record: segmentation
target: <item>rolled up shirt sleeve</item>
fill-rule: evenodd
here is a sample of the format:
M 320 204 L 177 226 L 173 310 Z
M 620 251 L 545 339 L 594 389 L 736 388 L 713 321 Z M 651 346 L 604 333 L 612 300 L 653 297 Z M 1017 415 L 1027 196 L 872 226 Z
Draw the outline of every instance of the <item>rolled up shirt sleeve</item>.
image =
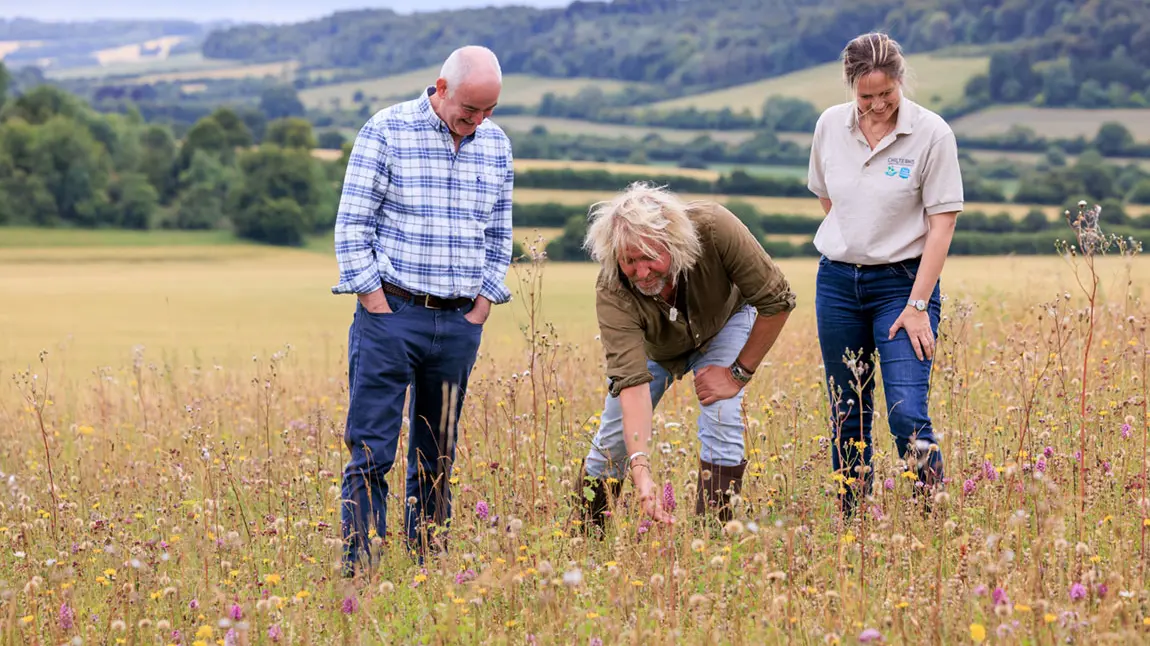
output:
M 495 304 L 505 303 L 511 300 L 511 293 L 504 283 L 512 256 L 513 242 L 512 212 L 513 206 L 514 170 L 510 140 L 507 145 L 507 165 L 504 181 L 485 232 L 485 260 L 482 283 L 480 294 Z
M 785 275 L 746 226 L 731 212 L 720 205 L 715 205 L 714 210 L 712 242 L 731 280 L 745 299 L 764 317 L 791 311 L 796 307 L 796 297 Z
M 922 197 L 925 214 L 930 215 L 963 211 L 964 205 L 964 189 L 955 136 L 952 130 L 948 129 L 932 143 L 923 168 Z
M 376 122 L 370 120 L 360 130 L 353 145 L 345 175 L 335 225 L 335 252 L 339 269 L 340 283 L 332 288 L 334 294 L 360 294 L 373 292 L 381 287 L 376 241 L 380 207 L 389 187 L 388 144 L 384 132 Z
M 596 307 L 600 331 L 600 339 L 606 355 L 606 364 L 610 395 L 617 398 L 623 389 L 651 382 L 655 379 L 648 369 L 644 333 L 637 307 L 619 294 L 601 288 L 597 290 Z

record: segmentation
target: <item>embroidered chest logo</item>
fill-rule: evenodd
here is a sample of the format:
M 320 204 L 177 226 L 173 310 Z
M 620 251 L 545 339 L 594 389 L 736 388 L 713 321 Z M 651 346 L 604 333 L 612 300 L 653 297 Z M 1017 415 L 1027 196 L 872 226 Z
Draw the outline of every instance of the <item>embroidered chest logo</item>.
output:
M 911 174 L 911 170 L 915 164 L 915 160 L 910 158 L 892 157 L 887 157 L 887 168 L 885 174 L 890 177 L 898 177 L 905 180 L 910 178 Z

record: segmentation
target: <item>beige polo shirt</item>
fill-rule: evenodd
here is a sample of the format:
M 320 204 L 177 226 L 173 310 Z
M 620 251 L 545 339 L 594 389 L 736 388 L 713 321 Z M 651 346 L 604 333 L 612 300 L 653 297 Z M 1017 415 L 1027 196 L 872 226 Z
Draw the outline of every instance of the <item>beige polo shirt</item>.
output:
M 895 262 L 921 256 L 931 215 L 962 211 L 964 195 L 955 137 L 950 127 L 939 115 L 903 96 L 895 129 L 872 150 L 858 125 L 854 102 L 829 107 L 818 119 L 812 142 L 808 174 L 808 187 L 817 197 L 830 199 L 832 207 L 818 229 L 813 242 L 818 251 L 831 260 L 869 265 Z

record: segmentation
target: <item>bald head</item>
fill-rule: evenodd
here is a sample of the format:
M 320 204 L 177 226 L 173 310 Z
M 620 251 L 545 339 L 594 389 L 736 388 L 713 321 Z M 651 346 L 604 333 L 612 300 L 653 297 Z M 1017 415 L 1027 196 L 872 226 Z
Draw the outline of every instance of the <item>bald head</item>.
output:
M 476 46 L 467 46 L 455 50 L 445 61 L 435 85 L 436 92 L 432 97 L 432 107 L 457 138 L 471 135 L 492 112 L 498 102 L 502 86 L 502 77 L 500 65 L 494 53 L 486 47 Z
M 490 49 L 480 46 L 465 46 L 453 51 L 445 61 L 438 78 L 446 83 L 448 93 L 465 84 L 487 85 L 491 83 L 501 87 L 502 79 L 501 68 L 497 57 Z

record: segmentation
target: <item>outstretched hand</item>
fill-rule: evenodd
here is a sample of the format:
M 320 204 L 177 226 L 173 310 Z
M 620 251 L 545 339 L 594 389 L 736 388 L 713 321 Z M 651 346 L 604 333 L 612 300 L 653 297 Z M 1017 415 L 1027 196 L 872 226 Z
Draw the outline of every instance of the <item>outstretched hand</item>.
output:
M 670 524 L 674 522 L 673 516 L 663 508 L 659 497 L 656 493 L 655 488 L 652 484 L 640 490 L 639 495 L 642 512 L 657 522 Z

